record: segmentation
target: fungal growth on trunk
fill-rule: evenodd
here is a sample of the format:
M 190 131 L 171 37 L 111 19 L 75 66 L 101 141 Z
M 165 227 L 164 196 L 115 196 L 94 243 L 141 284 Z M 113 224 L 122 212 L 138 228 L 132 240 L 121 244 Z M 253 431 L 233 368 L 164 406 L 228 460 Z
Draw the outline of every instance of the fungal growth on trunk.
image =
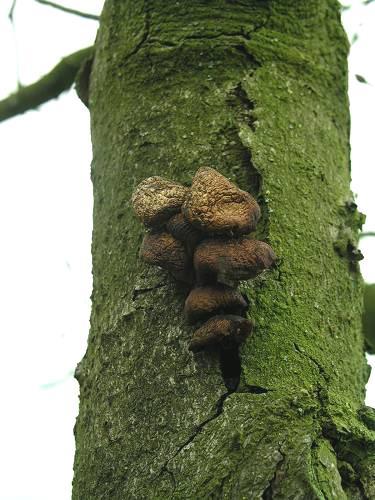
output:
M 189 323 L 194 323 L 198 321 L 220 313 L 228 313 L 242 315 L 246 310 L 248 305 L 245 299 L 239 291 L 231 287 L 217 283 L 212 285 L 200 286 L 192 289 L 185 302 L 184 312 Z
M 219 346 L 224 349 L 229 349 L 236 345 L 241 344 L 247 337 L 250 333 L 252 328 L 252 322 L 243 317 L 234 315 L 219 315 L 211 318 L 200 327 L 193 335 L 189 348 L 192 352 L 197 352 L 206 348 L 215 347 Z
M 256 200 L 248 193 L 241 190 L 213 168 L 201 167 L 195 174 L 191 188 L 159 177 L 151 177 L 141 182 L 133 193 L 132 202 L 136 214 L 150 231 L 144 238 L 139 255 L 145 262 L 166 269 L 179 281 L 194 285 L 185 302 L 184 312 L 188 323 L 201 323 L 191 338 L 189 350 L 196 352 L 206 349 L 232 350 L 242 343 L 251 332 L 253 324 L 245 315 L 249 304 L 236 288 L 238 281 L 252 279 L 275 263 L 277 257 L 269 244 L 244 236 L 254 230 L 261 214 Z
M 170 234 L 166 232 L 147 233 L 142 243 L 140 251 L 140 255 L 144 261 L 150 264 L 158 266 L 167 270 L 178 280 L 189 283 L 193 283 L 193 274 L 191 262 L 189 258 L 183 243 L 175 238 Z
M 212 168 L 206 167 L 202 167 L 196 172 L 190 191 L 182 208 L 183 213 L 188 221 L 194 226 L 206 233 L 216 235 L 220 234 L 231 235 L 246 234 L 254 230 L 261 214 L 259 206 L 255 199 L 248 193 L 241 190 L 222 175 Z
M 179 184 L 157 176 L 146 179 L 139 184 L 133 194 L 132 199 L 133 208 L 140 220 L 147 226 L 152 227 L 156 227 L 167 221 L 171 216 L 179 211 L 186 198 L 189 189 Z
M 243 237 L 238 239 L 208 239 L 203 241 L 197 248 L 194 255 L 194 265 L 199 283 L 215 282 L 224 283 L 233 283 L 243 280 L 247 280 L 255 277 L 274 263 L 276 258 L 275 254 L 270 246 L 264 242 Z
M 175 237 L 175 238 L 184 242 L 190 246 L 195 247 L 199 241 L 200 241 L 204 238 L 204 234 L 190 224 L 181 212 L 170 218 L 166 225 L 166 230 Z

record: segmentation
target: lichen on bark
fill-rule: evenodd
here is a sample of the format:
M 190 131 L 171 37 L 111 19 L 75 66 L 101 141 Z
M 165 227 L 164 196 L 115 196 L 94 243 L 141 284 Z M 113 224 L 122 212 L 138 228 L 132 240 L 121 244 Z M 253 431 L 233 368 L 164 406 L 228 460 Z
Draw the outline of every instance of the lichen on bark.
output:
M 368 371 L 364 356 L 361 327 L 362 283 L 356 263 L 337 251 L 337 241 L 356 234 L 360 220 L 351 204 L 349 160 L 349 122 L 346 90 L 346 58 L 348 45 L 340 23 L 338 3 L 334 0 L 232 0 L 178 2 L 107 0 L 102 17 L 91 78 L 89 102 L 92 121 L 94 208 L 93 257 L 93 304 L 88 351 L 79 366 L 81 400 L 76 429 L 77 446 L 73 498 L 373 498 L 375 485 L 374 414 L 362 406 Z M 280 258 L 277 269 L 241 285 L 250 300 L 250 316 L 256 328 L 241 350 L 241 380 L 235 391 L 224 386 L 219 357 L 205 352 L 192 355 L 187 349 L 192 330 L 183 319 L 183 305 L 188 289 L 137 259 L 143 231 L 129 205 L 134 187 L 144 178 L 158 174 L 188 185 L 198 166 L 212 166 L 258 198 L 263 213 L 256 236 L 270 243 Z

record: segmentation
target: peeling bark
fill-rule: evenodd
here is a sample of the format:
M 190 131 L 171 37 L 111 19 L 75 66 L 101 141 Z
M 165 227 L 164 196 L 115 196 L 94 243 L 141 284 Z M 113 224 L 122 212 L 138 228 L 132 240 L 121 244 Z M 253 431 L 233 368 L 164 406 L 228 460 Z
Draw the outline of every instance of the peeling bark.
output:
M 78 367 L 82 401 L 76 427 L 77 444 L 73 498 L 157 498 L 306 499 L 375 497 L 375 415 L 362 405 L 369 371 L 365 361 L 361 328 L 362 282 L 353 251 L 362 219 L 351 202 L 349 160 L 349 125 L 346 65 L 348 45 L 339 20 L 339 4 L 334 0 L 262 0 L 167 2 L 161 0 L 123 1 L 107 0 L 101 19 L 90 83 L 90 111 L 92 119 L 94 208 L 93 257 L 94 293 L 88 351 Z M 199 166 L 212 166 L 257 198 L 263 212 L 255 237 L 269 242 L 279 258 L 278 267 L 240 286 L 250 303 L 249 315 L 256 325 L 254 332 L 230 363 L 241 363 L 239 380 L 225 381 L 223 362 L 216 353 L 191 354 L 188 350 L 192 329 L 183 319 L 183 305 L 189 290 L 162 271 L 148 267 L 137 258 L 143 231 L 129 205 L 133 188 L 146 177 L 158 174 L 188 185 Z

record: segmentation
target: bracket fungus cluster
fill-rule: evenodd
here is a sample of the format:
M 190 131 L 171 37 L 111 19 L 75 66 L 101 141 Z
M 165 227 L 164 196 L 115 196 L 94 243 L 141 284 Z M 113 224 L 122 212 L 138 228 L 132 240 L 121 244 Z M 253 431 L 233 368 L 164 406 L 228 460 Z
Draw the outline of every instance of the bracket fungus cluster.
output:
M 203 167 L 196 172 L 190 188 L 160 177 L 151 177 L 141 182 L 134 191 L 132 202 L 136 214 L 149 230 L 142 243 L 140 255 L 146 262 L 166 269 L 178 280 L 190 284 L 192 288 L 185 302 L 184 313 L 189 323 L 201 323 L 191 338 L 189 349 L 194 352 L 209 348 L 230 349 L 243 342 L 252 330 L 252 322 L 246 318 L 247 301 L 236 288 L 239 281 L 253 278 L 266 269 L 272 266 L 276 259 L 275 253 L 267 243 L 250 238 L 246 235 L 254 230 L 261 214 L 256 200 L 248 193 L 241 190 L 213 168 Z

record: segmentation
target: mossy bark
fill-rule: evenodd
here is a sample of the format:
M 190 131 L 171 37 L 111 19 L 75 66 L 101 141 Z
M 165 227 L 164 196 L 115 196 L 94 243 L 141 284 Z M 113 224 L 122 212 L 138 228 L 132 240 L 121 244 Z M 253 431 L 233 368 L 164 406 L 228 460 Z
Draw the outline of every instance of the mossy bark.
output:
M 76 424 L 76 451 L 73 499 L 262 498 L 375 498 L 375 419 L 370 409 L 363 408 L 364 390 L 369 373 L 364 354 L 361 328 L 362 284 L 355 259 L 355 240 L 361 220 L 350 194 L 349 139 L 346 62 L 348 44 L 340 24 L 338 3 L 334 0 L 197 0 L 173 2 L 162 0 L 107 0 L 101 21 L 90 85 L 90 105 L 92 121 L 94 206 L 93 259 L 94 284 L 91 329 L 87 352 L 76 371 L 81 387 L 80 413 Z M 183 320 L 182 309 L 187 289 L 157 269 L 144 265 L 137 257 L 144 229 L 131 211 L 130 196 L 138 181 L 155 174 L 189 184 L 198 166 L 212 166 L 257 196 L 263 215 L 257 235 L 271 244 L 279 258 L 278 268 L 242 285 L 250 301 L 249 316 L 256 322 L 255 332 L 241 349 L 241 381 L 234 391 L 225 385 L 218 357 L 207 353 L 192 355 L 187 348 L 192 331 Z

